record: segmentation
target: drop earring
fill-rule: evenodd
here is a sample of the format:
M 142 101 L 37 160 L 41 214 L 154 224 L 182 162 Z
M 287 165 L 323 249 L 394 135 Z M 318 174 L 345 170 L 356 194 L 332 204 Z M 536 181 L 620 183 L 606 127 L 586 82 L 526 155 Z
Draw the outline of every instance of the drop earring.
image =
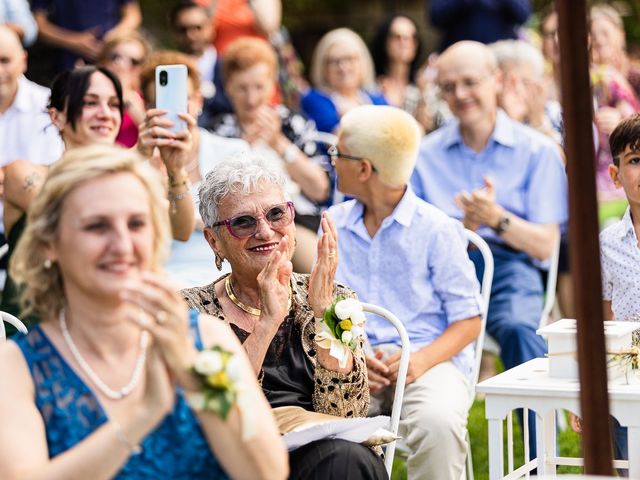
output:
M 218 270 L 221 271 L 222 269 L 223 258 L 216 253 L 215 254 L 215 265 Z

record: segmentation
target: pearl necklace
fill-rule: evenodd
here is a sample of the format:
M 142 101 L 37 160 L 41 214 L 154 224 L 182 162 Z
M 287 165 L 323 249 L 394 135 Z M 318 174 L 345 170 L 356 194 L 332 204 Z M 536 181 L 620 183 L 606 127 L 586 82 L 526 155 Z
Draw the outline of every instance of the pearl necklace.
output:
M 129 382 L 124 386 L 117 390 L 112 389 L 103 381 L 99 377 L 81 355 L 68 330 L 64 309 L 59 314 L 59 323 L 62 333 L 65 342 L 81 369 L 96 387 L 107 397 L 112 400 L 120 400 L 131 394 L 139 382 L 141 378 L 146 359 L 146 353 L 149 340 L 149 333 L 145 330 L 141 332 L 140 336 L 138 356 Z

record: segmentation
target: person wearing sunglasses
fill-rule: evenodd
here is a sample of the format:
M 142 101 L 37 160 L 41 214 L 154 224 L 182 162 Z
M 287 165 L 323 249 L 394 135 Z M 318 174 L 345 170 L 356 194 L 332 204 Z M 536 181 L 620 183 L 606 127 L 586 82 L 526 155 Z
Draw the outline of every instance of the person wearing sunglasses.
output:
M 460 479 L 466 456 L 464 436 L 470 401 L 473 348 L 470 344 L 479 334 L 481 309 L 478 283 L 473 265 L 467 256 L 462 224 L 416 196 L 408 182 L 416 160 L 420 137 L 419 123 L 407 112 L 391 106 L 359 106 L 346 113 L 341 120 L 337 148 L 332 149 L 339 190 L 353 199 L 331 207 L 327 212 L 334 220 L 340 239 L 338 254 L 341 259 L 335 278 L 351 286 L 361 300 L 387 308 L 400 318 L 408 331 L 412 352 L 410 358 L 400 422 L 400 433 L 410 450 L 407 465 L 409 479 Z M 382 319 L 370 318 L 365 327 L 369 341 L 374 350 L 367 358 L 372 414 L 389 413 L 398 373 L 401 341 L 396 330 Z
M 343 417 L 362 417 L 367 415 L 369 399 L 365 359 L 361 344 L 348 357 L 344 367 L 315 341 L 315 318 L 322 318 L 326 308 L 338 297 L 355 297 L 351 290 L 333 282 L 338 262 L 336 230 L 331 220 L 325 213 L 321 222 L 322 234 L 317 245 L 317 260 L 310 275 L 293 273 L 291 260 L 295 247 L 294 205 L 285 196 L 285 177 L 276 163 L 254 154 L 228 158 L 214 167 L 203 181 L 199 190 L 199 208 L 205 227 L 205 235 L 215 255 L 218 267 L 226 258 L 232 271 L 209 285 L 181 290 L 189 306 L 227 322 L 243 344 L 271 407 L 296 406 L 308 411 Z M 382 460 L 371 450 L 359 444 L 343 440 L 325 439 L 308 444 L 290 452 L 290 478 L 333 478 L 368 479 L 387 478 Z
M 134 146 L 138 139 L 138 126 L 143 120 L 145 116 L 144 102 L 140 90 L 140 77 L 141 67 L 151 52 L 151 46 L 143 36 L 134 31 L 117 36 L 105 43 L 96 61 L 98 65 L 108 68 L 118 77 L 123 89 L 124 110 L 121 128 L 116 139 L 116 143 L 125 147 L 130 148 Z

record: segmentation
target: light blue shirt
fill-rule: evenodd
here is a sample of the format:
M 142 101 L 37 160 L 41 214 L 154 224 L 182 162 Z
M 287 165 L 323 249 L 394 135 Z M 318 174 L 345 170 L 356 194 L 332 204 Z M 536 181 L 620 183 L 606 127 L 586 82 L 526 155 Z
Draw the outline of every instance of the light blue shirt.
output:
M 418 197 L 436 206 L 452 217 L 459 219 L 463 218 L 463 212 L 454 203 L 455 195 L 463 191 L 470 192 L 484 186 L 483 175 L 493 178 L 497 203 L 513 214 L 532 223 L 543 224 L 559 224 L 567 220 L 567 179 L 558 146 L 544 135 L 524 125 L 510 119 L 502 110 L 498 110 L 495 128 L 484 150 L 477 153 L 463 143 L 458 121 L 452 121 L 424 138 L 421 144 L 418 160 L 410 181 Z M 483 226 L 477 232 L 483 237 L 502 243 L 502 239 L 489 227 Z
M 409 187 L 392 214 L 383 221 L 381 226 L 372 239 L 364 224 L 364 205 L 355 199 L 330 207 L 329 213 L 338 231 L 339 263 L 335 279 L 354 290 L 361 301 L 373 303 L 392 311 L 405 325 L 414 351 L 434 341 L 451 323 L 481 315 L 481 298 L 473 264 L 468 258 L 462 225 L 434 207 L 419 199 Z M 394 343 L 400 345 L 400 340 L 395 327 L 382 318 L 371 316 L 367 322 L 366 329 L 371 345 Z M 471 375 L 473 361 L 473 348 L 470 344 L 451 360 L 467 376 Z
M 13 23 L 18 25 L 24 30 L 24 35 L 23 42 L 24 46 L 31 46 L 36 40 L 38 31 L 36 22 L 32 14 L 27 0 L 0 0 L 0 24 L 7 23 Z

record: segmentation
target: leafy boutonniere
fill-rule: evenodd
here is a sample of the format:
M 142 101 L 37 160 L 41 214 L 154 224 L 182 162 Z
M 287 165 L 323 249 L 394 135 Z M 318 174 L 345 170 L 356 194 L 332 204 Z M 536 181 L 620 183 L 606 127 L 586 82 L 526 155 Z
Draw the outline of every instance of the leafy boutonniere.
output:
M 198 352 L 191 371 L 200 381 L 202 387 L 200 392 L 190 393 L 188 398 L 190 406 L 195 409 L 215 412 L 222 420 L 226 419 L 230 411 L 237 401 L 239 392 L 237 385 L 240 375 L 240 368 L 237 357 L 232 353 L 218 346 Z
M 358 342 L 364 335 L 365 316 L 360 302 L 351 298 L 338 297 L 325 311 L 322 319 L 316 319 L 316 341 L 321 348 L 326 348 L 330 350 L 330 355 L 338 360 L 341 368 L 345 367 L 348 357 L 348 349 L 355 351 Z

